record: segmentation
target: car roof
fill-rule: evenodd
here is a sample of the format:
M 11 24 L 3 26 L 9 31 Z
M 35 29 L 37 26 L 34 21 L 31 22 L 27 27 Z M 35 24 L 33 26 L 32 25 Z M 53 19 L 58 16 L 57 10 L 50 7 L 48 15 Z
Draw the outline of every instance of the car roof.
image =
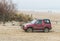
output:
M 51 20 L 49 19 L 42 19 L 45 20 Z
M 38 20 L 51 20 L 49 19 L 35 19 Z

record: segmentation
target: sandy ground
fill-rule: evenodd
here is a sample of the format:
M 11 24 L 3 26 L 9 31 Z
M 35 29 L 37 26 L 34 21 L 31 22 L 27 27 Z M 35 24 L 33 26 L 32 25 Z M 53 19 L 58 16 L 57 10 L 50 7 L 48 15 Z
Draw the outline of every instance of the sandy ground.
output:
M 60 26 L 53 26 L 53 28 L 49 33 L 39 32 L 28 33 L 23 31 L 20 26 L 0 26 L 0 41 L 60 41 Z
M 52 23 L 52 30 L 49 33 L 44 33 L 44 32 L 33 32 L 33 33 L 27 33 L 22 30 L 21 27 L 18 26 L 8 26 L 8 27 L 7 26 L 2 27 L 5 28 L 5 29 L 2 29 L 0 30 L 0 39 L 1 41 L 60 41 L 60 13 L 56 13 L 56 14 L 55 13 L 52 13 L 51 12 L 49 13 L 49 12 L 25 12 L 25 11 L 23 12 L 24 14 L 28 14 L 29 15 L 30 14 L 31 15 L 32 14 L 33 18 L 38 18 L 41 19 L 42 18 L 43 19 L 47 18 L 51 20 Z M 58 24 L 57 25 L 55 21 L 58 21 Z M 6 29 L 7 27 L 8 29 Z M 21 13 L 23 13 L 21 12 Z M 20 12 L 19 12 L 20 13 Z

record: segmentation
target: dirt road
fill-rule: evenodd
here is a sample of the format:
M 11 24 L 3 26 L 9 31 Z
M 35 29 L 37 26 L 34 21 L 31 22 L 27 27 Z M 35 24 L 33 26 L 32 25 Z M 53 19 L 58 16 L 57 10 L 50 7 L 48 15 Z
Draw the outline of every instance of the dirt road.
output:
M 60 41 L 60 32 L 54 30 L 57 30 L 55 26 L 55 29 L 54 27 L 52 31 L 48 33 L 40 32 L 27 33 L 22 30 L 19 26 L 0 26 L 0 41 Z M 59 30 L 60 30 L 60 29 L 59 28 Z

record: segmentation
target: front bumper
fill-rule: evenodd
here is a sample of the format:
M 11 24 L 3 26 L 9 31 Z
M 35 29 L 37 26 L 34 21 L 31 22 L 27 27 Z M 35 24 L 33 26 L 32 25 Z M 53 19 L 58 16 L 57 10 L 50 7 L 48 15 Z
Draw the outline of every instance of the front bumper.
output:
M 27 27 L 22 26 L 21 28 L 24 30 L 27 30 Z

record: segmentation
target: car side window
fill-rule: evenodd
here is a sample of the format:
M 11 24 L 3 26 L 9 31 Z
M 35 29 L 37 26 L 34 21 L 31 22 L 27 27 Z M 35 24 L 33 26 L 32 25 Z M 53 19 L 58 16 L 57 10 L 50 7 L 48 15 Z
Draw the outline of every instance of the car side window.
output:
M 45 20 L 45 23 L 49 24 L 50 22 L 50 20 Z
M 37 20 L 36 24 L 42 24 L 42 20 Z

